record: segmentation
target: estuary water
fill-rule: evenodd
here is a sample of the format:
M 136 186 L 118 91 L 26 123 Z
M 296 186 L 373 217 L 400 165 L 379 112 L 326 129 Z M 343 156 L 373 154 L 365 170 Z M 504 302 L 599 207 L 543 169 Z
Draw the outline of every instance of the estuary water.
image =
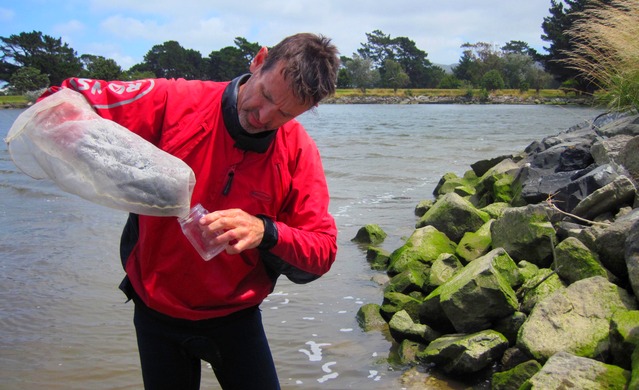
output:
M 452 378 L 432 377 L 417 388 L 401 380 L 402 368 L 386 363 L 394 348 L 390 338 L 381 332 L 363 332 L 356 322 L 356 312 L 365 303 L 382 303 L 382 287 L 372 279 L 382 273 L 369 269 L 365 249 L 351 242 L 360 227 L 375 222 L 389 235 L 382 246 L 390 252 L 402 245 L 402 239 L 412 233 L 416 220 L 413 207 L 422 199 L 433 199 L 432 191 L 443 174 L 451 172 L 461 175 L 476 161 L 521 151 L 532 142 L 557 133 L 602 113 L 601 109 L 559 106 L 507 105 L 324 105 L 299 117 L 320 148 L 331 193 L 331 210 L 339 227 L 338 258 L 329 274 L 308 285 L 295 285 L 282 278 L 261 308 L 283 389 L 460 389 L 465 387 Z M 51 182 L 34 180 L 20 172 L 11 161 L 4 142 L 0 143 L 0 389 L 141 389 L 142 385 L 132 319 L 133 306 L 117 288 L 123 274 L 118 255 L 119 236 L 127 214 L 93 204 L 57 189 Z M 23 110 L 0 110 L 0 137 L 4 139 L 12 123 Z M 202 388 L 219 389 L 212 371 L 203 364 Z

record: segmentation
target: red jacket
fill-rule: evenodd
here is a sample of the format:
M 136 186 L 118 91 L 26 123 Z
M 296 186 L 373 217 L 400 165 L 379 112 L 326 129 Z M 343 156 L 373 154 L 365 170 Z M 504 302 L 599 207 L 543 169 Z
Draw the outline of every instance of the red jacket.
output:
M 312 274 L 321 275 L 327 272 L 335 259 L 337 231 L 334 220 L 328 211 L 329 196 L 319 152 L 314 142 L 299 123 L 293 119 L 278 130 L 272 143 L 264 154 L 238 149 L 225 127 L 221 112 L 222 94 L 228 83 L 159 79 L 130 82 L 108 82 L 76 78 L 67 80 L 61 85 L 81 92 L 102 117 L 115 121 L 184 161 L 193 169 L 196 179 L 191 205 L 200 203 L 209 210 L 239 208 L 253 215 L 262 214 L 275 220 L 278 232 L 278 242 L 269 252 L 295 267 Z M 148 307 L 173 317 L 195 320 L 219 317 L 260 303 L 272 291 L 275 281 L 268 273 L 257 249 L 247 250 L 238 255 L 229 255 L 224 252 L 207 262 L 201 258 L 182 233 L 176 218 L 139 216 L 139 238 L 126 263 L 126 271 L 133 288 Z M 223 194 L 229 175 L 233 176 L 230 190 Z M 47 93 L 52 93 L 59 88 L 53 88 Z

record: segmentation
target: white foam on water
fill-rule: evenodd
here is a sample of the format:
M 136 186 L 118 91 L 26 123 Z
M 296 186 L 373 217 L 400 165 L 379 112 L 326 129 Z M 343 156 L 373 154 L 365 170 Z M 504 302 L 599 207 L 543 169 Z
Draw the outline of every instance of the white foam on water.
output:
M 336 379 L 339 375 L 339 373 L 335 372 L 332 371 L 330 367 L 336 364 L 336 362 L 327 362 L 322 366 L 322 370 L 328 374 L 316 380 L 320 383 L 323 383 L 331 379 Z
M 317 343 L 313 341 L 309 341 L 305 344 L 310 346 L 310 350 L 304 349 L 299 349 L 298 351 L 303 353 L 308 356 L 310 361 L 322 361 L 322 347 L 332 345 L 329 343 Z

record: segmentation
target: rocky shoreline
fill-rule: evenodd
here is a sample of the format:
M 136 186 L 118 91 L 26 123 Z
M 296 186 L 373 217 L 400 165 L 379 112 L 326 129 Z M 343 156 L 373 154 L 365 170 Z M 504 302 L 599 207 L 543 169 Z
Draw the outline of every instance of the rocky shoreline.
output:
M 429 96 L 425 95 L 411 96 L 376 96 L 365 95 L 361 96 L 348 96 L 332 97 L 323 101 L 322 104 L 514 104 L 525 104 L 530 105 L 539 104 L 562 105 L 593 105 L 593 98 L 583 97 L 555 97 L 551 98 L 537 97 L 524 97 L 512 95 L 490 95 L 485 98 L 479 97 L 455 96 Z
M 476 162 L 461 178 L 451 172 L 443 175 L 431 198 L 415 206 L 416 228 L 403 245 L 390 253 L 378 246 L 386 236 L 382 228 L 374 224 L 362 227 L 353 240 L 365 248 L 371 267 L 387 277 L 382 303 L 364 305 L 356 315 L 363 330 L 388 332 L 397 345 L 397 355 L 390 357 L 404 368 L 413 386 L 425 386 L 415 371 L 433 370 L 487 389 L 540 389 L 561 388 L 600 389 L 639 389 L 639 194 L 639 114 L 607 114 L 530 144 L 523 152 Z
M 537 97 L 524 97 L 512 95 L 490 95 L 485 98 L 461 96 L 428 96 L 424 95 L 412 96 L 380 96 L 365 95 L 361 96 L 349 96 L 331 97 L 324 100 L 321 104 L 523 104 L 532 105 L 539 104 L 562 105 L 587 105 L 589 106 L 593 104 L 592 98 L 584 97 L 555 97 L 551 98 Z M 22 103 L 6 103 L 0 104 L 0 109 L 27 109 L 32 103 L 24 102 Z

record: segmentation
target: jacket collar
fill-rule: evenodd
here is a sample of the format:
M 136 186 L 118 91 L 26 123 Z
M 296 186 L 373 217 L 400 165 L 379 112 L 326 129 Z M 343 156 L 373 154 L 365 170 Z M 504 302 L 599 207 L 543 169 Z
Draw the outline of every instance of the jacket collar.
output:
M 243 150 L 263 153 L 267 151 L 276 133 L 276 130 L 267 131 L 256 134 L 249 134 L 240 124 L 237 109 L 237 103 L 239 87 L 243 84 L 250 78 L 250 74 L 245 74 L 234 79 L 228 84 L 224 91 L 222 98 L 222 112 L 224 123 L 229 134 L 235 142 L 235 147 Z

